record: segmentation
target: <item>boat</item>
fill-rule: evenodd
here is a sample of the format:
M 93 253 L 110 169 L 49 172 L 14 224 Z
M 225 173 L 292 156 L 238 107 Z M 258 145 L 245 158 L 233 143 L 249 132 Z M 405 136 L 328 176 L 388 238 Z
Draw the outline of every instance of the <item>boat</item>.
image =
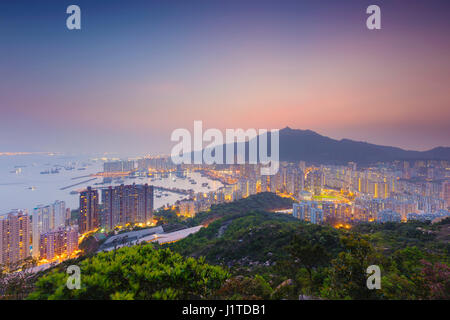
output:
M 44 171 L 41 171 L 40 174 L 57 174 L 61 171 L 60 170 L 56 168 L 57 169 L 52 169 L 50 170 L 48 169 Z

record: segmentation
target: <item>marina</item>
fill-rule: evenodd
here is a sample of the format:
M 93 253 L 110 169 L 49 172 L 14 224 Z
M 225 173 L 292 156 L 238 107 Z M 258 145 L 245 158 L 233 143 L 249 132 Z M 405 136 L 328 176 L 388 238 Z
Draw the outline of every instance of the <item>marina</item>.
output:
M 151 176 L 131 176 L 123 175 L 116 178 L 97 176 L 98 173 L 103 171 L 103 161 L 85 156 L 47 155 L 19 155 L 15 156 L 0 157 L 0 215 L 9 212 L 13 209 L 27 209 L 31 214 L 37 205 L 52 203 L 56 200 L 65 201 L 68 208 L 75 209 L 79 208 L 79 192 L 89 186 L 99 189 L 122 184 L 146 184 L 153 185 L 155 189 L 154 202 L 155 209 L 172 204 L 179 200 L 184 199 L 197 192 L 207 192 L 216 190 L 224 185 L 218 181 L 214 181 L 195 172 L 185 174 L 179 173 L 156 173 Z M 42 174 L 40 173 L 58 169 L 59 173 Z

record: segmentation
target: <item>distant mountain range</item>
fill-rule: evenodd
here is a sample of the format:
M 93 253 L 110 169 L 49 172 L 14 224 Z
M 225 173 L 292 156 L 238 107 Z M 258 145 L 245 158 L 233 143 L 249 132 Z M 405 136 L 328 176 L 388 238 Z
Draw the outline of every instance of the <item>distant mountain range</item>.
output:
M 426 151 L 414 151 L 401 149 L 396 147 L 376 145 L 370 143 L 351 140 L 347 139 L 337 140 L 324 136 L 310 130 L 306 130 L 292 129 L 287 127 L 279 131 L 280 147 L 280 161 L 304 161 L 316 163 L 341 164 L 352 161 L 362 164 L 367 164 L 382 161 L 405 160 L 450 160 L 450 147 L 439 147 Z M 246 154 L 248 157 L 248 142 L 246 142 Z M 270 139 L 268 136 L 269 148 L 270 151 Z M 225 157 L 225 147 L 224 149 L 224 159 Z
M 286 127 L 280 131 L 280 159 L 287 161 L 297 161 L 301 160 L 314 162 L 333 163 L 345 163 L 351 161 L 362 163 L 371 163 L 381 161 L 406 160 L 450 160 L 450 147 L 439 147 L 426 151 L 412 151 L 394 147 L 377 145 L 365 142 L 355 141 L 347 139 L 337 140 L 324 136 L 310 130 L 296 130 Z

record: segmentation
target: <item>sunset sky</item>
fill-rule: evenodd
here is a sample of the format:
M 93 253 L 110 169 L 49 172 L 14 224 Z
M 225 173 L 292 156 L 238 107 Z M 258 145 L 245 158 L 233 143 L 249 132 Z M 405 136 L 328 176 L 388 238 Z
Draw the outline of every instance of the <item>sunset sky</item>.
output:
M 418 150 L 450 145 L 450 1 L 414 0 L 367 1 L 363 0 L 295 1 L 216 0 L 104 1 L 17 1 L 0 1 L 0 151 L 66 151 L 75 152 L 168 153 L 171 147 L 170 134 L 176 128 L 192 129 L 194 120 L 202 120 L 205 128 L 290 128 L 309 129 L 336 139 L 345 138 Z M 82 30 L 72 32 L 66 28 L 66 9 L 71 3 L 81 6 Z M 382 30 L 371 31 L 366 28 L 366 7 L 371 4 L 380 5 L 382 15 Z

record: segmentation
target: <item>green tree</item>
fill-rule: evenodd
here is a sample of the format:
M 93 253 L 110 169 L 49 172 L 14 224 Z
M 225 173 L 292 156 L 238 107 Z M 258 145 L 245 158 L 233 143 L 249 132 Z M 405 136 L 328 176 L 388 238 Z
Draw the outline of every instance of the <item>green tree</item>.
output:
M 23 299 L 32 291 L 34 282 L 37 274 L 30 272 L 30 268 L 36 266 L 36 260 L 30 257 L 24 260 L 8 265 L 0 265 L 0 299 L 11 299 L 15 300 L 19 299 Z
M 376 263 L 377 258 L 374 250 L 371 244 L 359 234 L 352 233 L 347 236 L 343 236 L 341 240 L 344 247 L 345 251 L 339 253 L 338 257 L 332 261 L 332 265 L 330 270 L 330 274 L 322 291 L 323 295 L 328 298 L 339 299 L 370 299 L 379 298 L 378 290 L 369 290 L 366 285 L 367 277 L 366 271 L 368 266 Z
M 329 261 L 329 255 L 326 250 L 322 245 L 317 243 L 313 243 L 305 238 L 300 236 L 295 236 L 290 248 L 290 252 L 294 260 L 294 264 L 296 264 L 306 269 L 308 273 L 309 278 L 312 284 L 313 278 L 313 271 L 317 268 L 326 265 Z
M 433 264 L 425 260 L 420 261 L 423 265 L 422 273 L 424 278 L 424 284 L 429 293 L 427 298 L 431 299 L 442 300 L 450 300 L 450 267 L 445 264 L 438 262 Z
M 69 290 L 66 285 L 68 277 L 64 270 L 55 269 L 37 281 L 35 291 L 28 296 L 29 299 L 100 299 L 104 300 L 111 299 L 192 299 L 207 298 L 215 291 L 220 288 L 223 283 L 228 277 L 228 273 L 220 267 L 206 264 L 204 259 L 185 258 L 178 254 L 172 252 L 168 249 L 160 250 L 155 250 L 149 245 L 126 247 L 119 249 L 115 252 L 103 252 L 80 262 L 81 278 L 81 288 Z
M 269 299 L 273 291 L 270 285 L 264 278 L 259 275 L 255 275 L 255 277 L 248 277 L 238 276 L 228 279 L 217 293 L 217 297 L 223 299 L 241 299 L 250 300 Z

